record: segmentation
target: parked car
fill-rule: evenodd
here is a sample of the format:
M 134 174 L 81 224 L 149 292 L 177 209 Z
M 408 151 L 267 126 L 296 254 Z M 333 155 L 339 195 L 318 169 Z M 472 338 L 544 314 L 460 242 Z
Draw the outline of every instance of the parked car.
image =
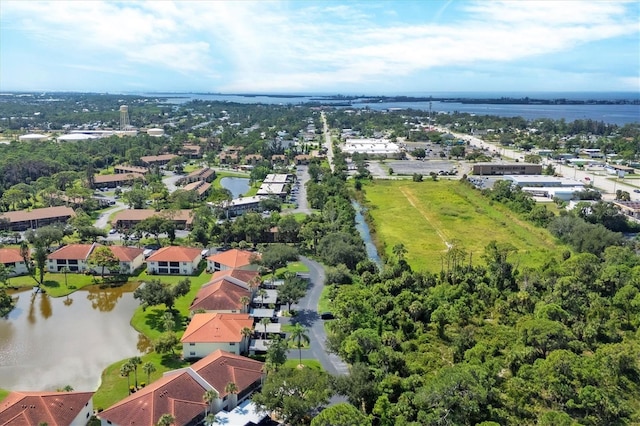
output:
M 332 312 L 324 312 L 320 315 L 321 319 L 326 320 L 334 319 L 334 316 Z

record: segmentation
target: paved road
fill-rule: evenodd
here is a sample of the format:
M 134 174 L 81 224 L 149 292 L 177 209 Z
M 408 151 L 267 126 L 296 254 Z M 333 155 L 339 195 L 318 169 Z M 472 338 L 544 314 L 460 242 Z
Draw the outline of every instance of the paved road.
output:
M 327 150 L 327 159 L 329 163 L 332 172 L 334 171 L 333 154 L 333 146 L 329 129 L 324 111 L 320 113 L 323 124 L 323 132 L 325 139 L 325 147 Z
M 118 211 L 126 209 L 127 207 L 125 204 L 117 200 L 114 207 L 108 209 L 101 213 L 97 220 L 95 221 L 94 226 L 97 228 L 103 229 L 107 227 L 108 223 L 109 216 Z
M 328 353 L 326 349 L 326 334 L 324 328 L 323 321 L 320 317 L 317 311 L 318 302 L 320 298 L 325 279 L 325 273 L 322 265 L 308 258 L 300 256 L 301 261 L 309 268 L 310 282 L 310 286 L 305 297 L 297 304 L 291 307 L 298 312 L 295 318 L 291 319 L 291 322 L 298 322 L 307 328 L 310 341 L 310 349 L 302 349 L 302 359 L 317 359 L 328 373 L 335 375 L 342 375 L 348 373 L 348 366 L 337 355 Z M 288 354 L 288 359 L 298 359 L 299 355 L 298 349 L 291 349 Z M 289 319 L 282 318 L 284 323 Z
M 633 192 L 634 189 L 638 189 L 638 187 L 625 183 L 623 179 L 617 179 L 611 180 L 614 176 L 607 173 L 603 170 L 582 170 L 564 165 L 560 163 L 551 162 L 557 173 L 567 178 L 578 180 L 587 183 L 591 183 L 597 188 L 609 194 L 615 194 L 616 190 L 621 190 L 629 192 L 633 201 L 640 201 L 640 194 Z M 490 143 L 469 135 L 453 133 L 453 135 L 469 142 L 473 146 L 479 147 L 494 152 L 499 152 L 504 157 L 515 159 L 520 159 L 525 156 L 523 152 Z M 547 165 L 547 160 L 543 163 Z

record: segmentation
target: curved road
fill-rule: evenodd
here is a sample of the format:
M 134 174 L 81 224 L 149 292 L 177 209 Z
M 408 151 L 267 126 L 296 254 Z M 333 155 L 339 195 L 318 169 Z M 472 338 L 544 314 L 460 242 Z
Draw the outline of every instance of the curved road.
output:
M 337 355 L 328 353 L 326 349 L 326 334 L 323 321 L 320 317 L 317 309 L 325 279 L 325 275 L 323 266 L 317 262 L 301 255 L 300 259 L 305 266 L 309 269 L 310 283 L 305 297 L 296 304 L 291 307 L 298 312 L 295 318 L 282 318 L 284 324 L 288 321 L 292 323 L 297 322 L 307 328 L 309 339 L 310 337 L 310 349 L 302 349 L 302 359 L 315 359 L 319 361 L 324 369 L 329 373 L 333 375 L 343 375 L 348 373 L 348 365 L 341 360 Z M 288 359 L 298 359 L 299 355 L 298 349 L 291 349 L 288 353 Z

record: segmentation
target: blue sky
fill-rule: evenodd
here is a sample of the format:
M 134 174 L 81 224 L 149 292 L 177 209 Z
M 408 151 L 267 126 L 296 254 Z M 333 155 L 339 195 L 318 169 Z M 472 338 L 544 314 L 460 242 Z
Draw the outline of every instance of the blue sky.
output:
M 109 92 L 184 91 L 235 93 L 325 93 L 394 94 L 463 91 L 535 92 L 540 91 L 640 91 L 640 2 L 588 1 L 430 1 L 426 0 L 368 1 L 143 1 L 54 1 L 48 2 L 0 0 L 0 91 L 31 90 L 56 90 Z

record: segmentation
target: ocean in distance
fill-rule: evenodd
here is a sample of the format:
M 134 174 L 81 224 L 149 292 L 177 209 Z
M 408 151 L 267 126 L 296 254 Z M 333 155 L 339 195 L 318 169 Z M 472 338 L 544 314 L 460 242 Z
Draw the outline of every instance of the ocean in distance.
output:
M 580 119 L 589 119 L 622 126 L 626 124 L 640 122 L 640 104 L 565 104 L 561 105 L 549 104 L 509 104 L 448 102 L 434 101 L 430 103 L 426 101 L 412 102 L 367 102 L 368 95 L 357 95 L 359 99 L 354 99 L 352 108 L 369 108 L 373 110 L 408 109 L 427 111 L 431 108 L 434 113 L 442 113 L 461 112 L 480 115 L 493 115 L 505 117 L 522 117 L 528 120 L 543 119 L 564 120 L 568 122 Z M 628 92 L 556 92 L 518 93 L 514 92 L 502 93 L 480 92 L 435 92 L 431 93 L 410 93 L 396 94 L 396 96 L 445 98 L 468 99 L 496 99 L 506 97 L 517 99 L 527 97 L 534 99 L 565 99 L 582 101 L 593 100 L 640 100 L 640 93 Z M 175 93 L 157 93 L 137 93 L 142 96 L 167 97 L 170 104 L 182 104 L 196 99 L 203 100 L 252 104 L 302 104 L 316 101 L 329 94 L 293 94 L 289 95 L 241 94 Z M 348 108 L 337 99 L 321 101 L 328 105 L 335 103 L 344 108 Z

